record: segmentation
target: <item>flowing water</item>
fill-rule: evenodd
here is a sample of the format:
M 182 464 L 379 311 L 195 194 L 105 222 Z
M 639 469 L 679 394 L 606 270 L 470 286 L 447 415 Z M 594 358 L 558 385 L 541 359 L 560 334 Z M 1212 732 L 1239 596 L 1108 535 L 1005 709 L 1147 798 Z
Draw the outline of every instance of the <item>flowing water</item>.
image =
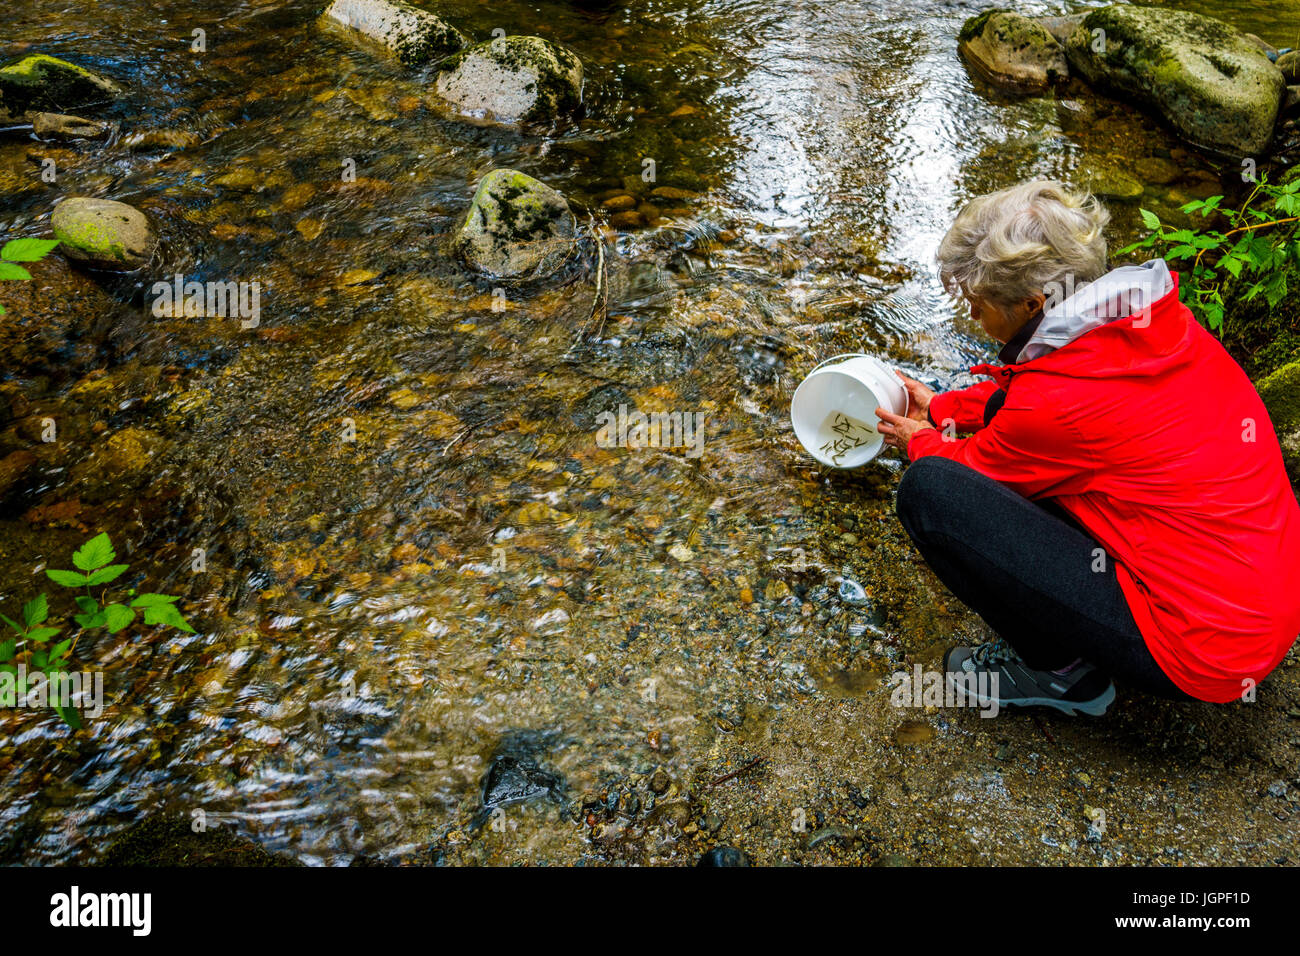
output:
M 979 624 L 945 601 L 896 528 L 889 497 L 902 461 L 889 456 L 855 474 L 828 474 L 798 449 L 787 419 L 792 388 L 820 359 L 844 351 L 875 351 L 939 388 L 968 381 L 963 369 L 994 351 L 936 282 L 932 251 L 963 200 L 1030 176 L 1148 175 L 1140 204 L 1163 211 L 1221 189 L 1218 171 L 1143 114 L 1077 86 L 1043 97 L 1001 96 L 970 76 L 954 52 L 957 28 L 983 4 L 929 0 L 774 3 L 749 0 L 439 3 L 439 12 L 473 38 L 532 32 L 570 46 L 586 63 L 586 115 L 542 132 L 483 127 L 445 117 L 421 76 L 315 20 L 319 0 L 15 1 L 0 54 L 40 51 L 74 58 L 130 86 L 112 143 L 60 146 L 12 136 L 0 142 L 0 234 L 43 234 L 55 199 L 96 194 L 137 204 L 164 225 L 167 272 L 112 285 L 49 264 L 10 311 L 52 315 L 57 337 L 6 371 L 0 457 L 31 448 L 35 459 L 0 501 L 0 601 L 9 615 L 81 541 L 105 529 L 150 589 L 180 593 L 197 634 L 124 632 L 79 646 L 77 659 L 105 674 L 107 709 L 74 736 L 47 714 L 13 714 L 0 723 L 0 861 L 93 862 L 119 829 L 154 809 L 206 818 L 312 863 L 343 865 L 356 859 L 555 862 L 682 859 L 701 828 L 738 841 L 751 818 L 695 821 L 716 779 L 766 757 L 771 815 L 817 800 L 799 766 L 860 782 L 888 712 L 878 678 Z M 593 312 L 595 264 L 563 285 L 517 288 L 472 281 L 443 248 L 483 172 L 508 165 L 559 188 L 583 214 L 634 206 L 640 214 L 609 245 L 608 318 Z M 177 272 L 196 280 L 260 282 L 260 321 L 150 315 L 144 290 Z M 687 447 L 601 447 L 598 416 L 620 408 L 704 416 L 702 455 Z M 511 806 L 502 828 L 482 824 L 482 780 L 504 752 L 553 774 L 556 799 Z M 1296 0 L 1192 3 L 1280 46 L 1297 45 Z M 838 708 L 869 744 L 814 739 L 825 708 Z M 1116 244 L 1134 235 L 1139 202 L 1111 202 Z M 673 781 L 664 792 L 635 798 L 656 769 Z M 903 724 L 897 741 L 928 740 L 930 725 Z M 42 418 L 58 422 L 58 442 L 34 442 Z M 39 179 L 44 158 L 59 169 L 55 184 Z M 874 784 L 902 772 L 890 757 Z

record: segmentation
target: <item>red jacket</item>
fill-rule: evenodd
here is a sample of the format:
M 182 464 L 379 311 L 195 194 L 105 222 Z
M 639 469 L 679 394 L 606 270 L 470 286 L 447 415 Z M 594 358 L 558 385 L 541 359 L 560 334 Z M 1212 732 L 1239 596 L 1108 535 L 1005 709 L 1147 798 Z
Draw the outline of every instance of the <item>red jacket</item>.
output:
M 1204 701 L 1225 702 L 1239 698 L 1279 664 L 1300 632 L 1300 506 L 1286 476 L 1278 440 L 1263 403 L 1243 370 L 1178 300 L 1176 279 L 1173 290 L 1153 303 L 1146 328 L 1132 315 L 1088 331 L 1056 350 L 1019 364 L 974 366 L 970 371 L 996 379 L 933 398 L 929 415 L 941 428 L 915 431 L 907 450 L 910 459 L 937 454 L 963 463 L 1032 499 L 1053 498 L 1081 523 L 1115 561 L 1120 584 L 1139 629 L 1156 661 L 1180 689 Z M 1006 401 L 986 428 L 983 414 L 987 399 L 1001 386 Z M 947 420 L 973 437 L 959 439 L 941 429 Z

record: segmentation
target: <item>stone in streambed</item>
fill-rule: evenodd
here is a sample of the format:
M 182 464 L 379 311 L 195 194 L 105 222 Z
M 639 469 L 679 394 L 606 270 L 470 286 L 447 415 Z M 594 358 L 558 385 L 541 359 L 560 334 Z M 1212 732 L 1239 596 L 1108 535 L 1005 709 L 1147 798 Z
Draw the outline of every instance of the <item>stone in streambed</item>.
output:
M 1300 51 L 1292 50 L 1278 57 L 1275 64 L 1277 68 L 1283 75 L 1285 82 L 1289 84 L 1300 83 Z
M 51 221 L 55 238 L 60 240 L 59 250 L 71 261 L 94 268 L 122 271 L 129 271 L 149 265 L 158 244 L 157 238 L 146 216 L 134 207 L 116 201 L 78 197 L 65 200 L 55 208 Z
M 959 33 L 958 50 L 978 72 L 999 85 L 1022 89 L 1046 89 L 1051 83 L 1068 79 L 1068 64 L 1062 46 L 1045 26 L 1024 16 L 1006 10 L 991 10 L 967 20 Z
M 530 36 L 509 36 L 497 38 L 462 51 L 442 65 L 435 86 L 437 94 L 460 114 L 507 124 L 549 122 L 561 114 L 577 110 L 582 104 L 583 67 L 579 58 L 568 50 L 542 38 Z
M 571 250 L 576 231 L 575 220 L 564 197 L 554 189 L 523 173 L 508 168 L 489 172 L 480 183 L 466 216 L 453 241 L 454 251 L 469 265 L 483 274 L 504 278 L 537 277 L 557 270 Z
M 1109 163 L 1083 160 L 1075 177 L 1077 182 L 1085 187 L 1098 198 L 1130 202 L 1138 199 L 1145 193 L 1143 184 Z
M 748 867 L 752 866 L 751 860 L 744 851 L 730 846 L 720 846 L 707 851 L 697 862 L 697 867 Z
M 47 112 L 39 112 L 29 116 L 36 136 L 43 139 L 98 139 L 107 136 L 111 129 L 109 124 L 72 115 Z
M 435 15 L 399 0 L 335 0 L 325 12 L 324 16 L 383 45 L 405 65 L 417 66 L 446 57 L 463 48 L 468 42 L 462 34 Z
M 0 66 L 0 116 L 6 112 L 13 118 L 31 111 L 57 111 L 95 105 L 117 99 L 123 92 L 115 83 L 87 69 L 57 58 L 42 54 L 31 54 Z
M 1230 26 L 1204 15 L 1167 9 L 1114 5 L 1089 12 L 1064 45 L 1072 69 L 1091 83 L 1130 97 L 1164 116 L 1182 136 L 1199 146 L 1238 157 L 1258 155 L 1270 144 L 1283 90 L 1283 76 L 1262 50 Z
M 1267 409 L 1282 448 L 1283 455 L 1293 475 L 1300 471 L 1300 361 L 1295 361 L 1281 367 L 1257 383 L 1256 388 Z

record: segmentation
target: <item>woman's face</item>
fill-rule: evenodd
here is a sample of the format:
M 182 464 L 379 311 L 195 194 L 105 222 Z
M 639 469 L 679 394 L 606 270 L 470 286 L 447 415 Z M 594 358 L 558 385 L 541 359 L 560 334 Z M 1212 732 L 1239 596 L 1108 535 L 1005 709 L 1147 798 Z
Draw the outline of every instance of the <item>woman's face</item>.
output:
M 994 339 L 1005 344 L 1016 334 L 1025 323 L 1043 308 L 1045 297 L 1040 294 L 1011 305 L 996 302 L 985 297 L 963 292 L 964 297 L 968 304 L 972 318 Z

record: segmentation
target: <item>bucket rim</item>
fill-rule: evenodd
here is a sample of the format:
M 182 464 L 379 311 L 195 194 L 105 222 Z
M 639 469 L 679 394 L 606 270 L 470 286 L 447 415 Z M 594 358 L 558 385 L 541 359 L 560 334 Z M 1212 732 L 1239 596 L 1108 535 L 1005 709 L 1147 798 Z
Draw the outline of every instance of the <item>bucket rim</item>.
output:
M 863 357 L 868 358 L 876 358 L 869 353 L 861 352 L 851 352 L 849 353 L 842 353 L 828 358 L 818 363 L 808 374 L 805 378 L 820 370 L 825 366 L 833 362 L 843 359 Z

